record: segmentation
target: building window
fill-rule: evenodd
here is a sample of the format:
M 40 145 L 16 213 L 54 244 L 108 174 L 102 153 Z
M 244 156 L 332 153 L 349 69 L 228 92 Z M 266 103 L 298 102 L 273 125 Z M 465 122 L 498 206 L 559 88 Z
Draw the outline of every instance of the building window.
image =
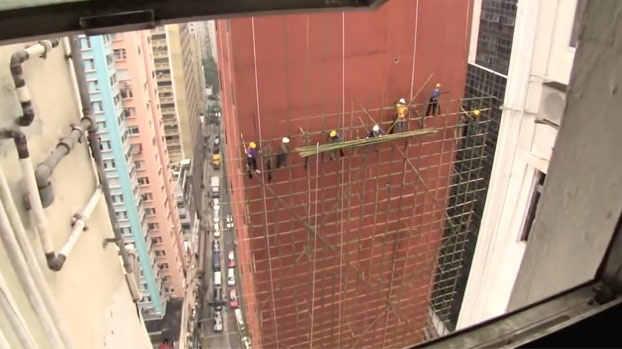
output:
M 120 186 L 120 184 L 118 178 L 108 178 L 108 183 L 111 188 L 121 187 Z
M 157 250 L 156 249 L 155 254 L 157 257 L 161 257 L 166 256 L 166 255 L 165 251 L 161 250 Z
M 145 193 L 141 195 L 142 199 L 145 201 L 152 201 L 153 199 L 153 197 L 151 193 Z
M 93 71 L 94 69 L 94 60 L 92 59 L 84 59 L 84 65 L 85 71 Z
M 115 195 L 111 195 L 112 202 L 115 203 L 123 203 L 123 195 L 121 194 L 113 194 Z
M 129 126 L 128 129 L 128 131 L 130 135 L 134 135 L 139 133 L 139 127 L 137 126 Z
M 138 171 L 138 169 L 142 169 L 144 166 L 144 161 L 135 161 L 134 164 L 135 167 Z
M 147 177 L 139 177 L 137 180 L 139 185 L 144 185 L 149 184 L 149 178 Z
M 124 99 L 133 98 L 133 93 L 131 88 L 127 87 L 120 90 L 122 98 Z
M 116 212 L 115 213 L 115 214 L 118 220 L 119 219 L 126 219 L 128 218 L 127 213 L 127 211 L 118 211 Z
M 520 237 L 520 241 L 527 241 L 534 221 L 536 216 L 538 206 L 541 196 L 546 175 L 542 172 L 536 170 L 533 187 L 532 187 L 530 203 L 528 209 L 523 228 Z
M 126 59 L 126 50 L 124 49 L 115 49 L 113 50 L 114 58 L 118 60 L 122 60 Z
M 130 235 L 131 233 L 131 228 L 129 227 L 121 227 L 120 230 L 123 235 Z
M 115 161 L 112 159 L 107 159 L 109 160 L 104 160 L 103 163 L 105 169 L 115 169 L 116 167 Z
M 90 41 L 88 37 L 83 37 L 85 38 L 80 38 L 80 45 L 82 49 L 83 50 L 88 49 L 92 48 L 91 47 Z
M 92 104 L 92 106 L 95 112 L 101 112 L 103 110 L 102 107 L 102 102 L 100 101 L 93 101 Z
M 104 141 L 100 141 L 100 150 L 105 151 L 105 150 L 109 150 L 111 149 L 111 145 L 110 141 L 106 140 L 102 140 Z
M 117 81 L 117 79 L 116 74 L 113 73 L 110 77 L 110 85 L 113 86 Z
M 142 153 L 142 144 L 132 144 L 130 150 L 132 155 L 133 154 L 138 154 Z
M 124 117 L 128 117 L 135 116 L 136 114 L 136 109 L 132 107 L 127 107 L 129 108 L 124 108 L 123 113 Z
M 152 240 L 152 244 L 155 244 L 162 243 L 162 238 L 160 237 L 156 237 L 151 239 Z M 161 264 L 160 267 L 162 270 Z
M 97 80 L 91 80 L 93 81 L 88 81 L 88 86 L 89 92 L 97 92 L 101 89 L 99 89 L 99 85 Z
M 112 65 L 114 63 L 114 59 L 113 59 L 112 55 L 106 55 L 106 61 L 108 65 Z
M 158 230 L 159 228 L 159 227 L 158 223 L 148 223 L 147 225 L 149 230 Z
M 169 269 L 169 267 L 167 263 L 163 263 L 158 265 L 161 270 L 165 270 Z M 157 238 L 161 244 L 162 240 L 159 236 L 158 238 Z M 151 239 L 154 240 L 156 239 Z
M 147 216 L 153 216 L 157 213 L 156 212 L 155 208 L 145 208 L 144 211 Z
M 97 121 L 96 123 L 98 131 L 100 131 L 105 130 L 107 126 L 105 121 Z

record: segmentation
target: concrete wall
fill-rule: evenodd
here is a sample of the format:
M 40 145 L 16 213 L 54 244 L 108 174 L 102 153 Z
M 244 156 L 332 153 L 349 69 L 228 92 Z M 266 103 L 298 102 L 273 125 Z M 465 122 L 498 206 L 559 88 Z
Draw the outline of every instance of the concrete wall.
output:
M 348 154 L 342 161 L 321 161 L 316 177 L 315 156 L 307 172 L 300 157 L 292 155 L 287 170 L 274 171 L 269 191 L 259 180 L 244 177 L 244 142 L 259 141 L 263 152 L 277 151 L 281 137 L 290 136 L 292 149 L 305 144 L 298 129 L 319 133 L 311 137 L 311 144 L 324 143 L 329 129 L 344 127 L 345 139 L 364 137 L 364 128 L 350 129 L 350 125 L 359 126 L 358 114 L 352 121 L 350 112 L 363 106 L 374 108 L 391 104 L 400 97 L 411 99 L 430 75 L 435 74 L 414 103 L 425 103 L 435 82 L 443 83 L 447 99 L 460 98 L 465 84 L 470 2 L 432 1 L 392 1 L 374 12 L 321 14 L 237 19 L 217 22 L 227 157 L 233 197 L 245 302 L 253 343 L 267 347 L 311 344 L 324 347 L 355 346 L 402 346 L 420 341 L 429 315 L 428 301 L 443 229 L 443 216 L 455 143 L 442 127 L 456 121 L 451 118 L 435 118 L 426 125 L 442 128 L 429 144 L 400 144 L 421 173 L 436 203 L 432 203 L 414 173 L 408 170 L 399 153 L 388 144 L 381 146 L 379 155 Z M 312 257 L 304 252 L 313 242 L 298 215 L 313 225 L 316 218 L 325 242 L 317 241 L 317 248 Z M 370 113 L 388 129 L 393 117 L 392 111 Z M 400 310 L 401 316 L 382 316 L 388 299 Z M 407 239 L 400 231 L 416 230 L 417 238 Z M 364 190 L 358 199 L 346 200 L 344 196 Z M 362 276 L 351 271 L 352 264 L 361 269 Z M 366 124 L 371 123 L 365 114 L 359 113 Z M 392 259 L 400 261 L 392 271 Z M 445 105 L 451 113 L 458 107 Z M 401 280 L 410 280 L 407 293 L 405 284 Z
M 126 285 L 115 244 L 102 245 L 103 239 L 112 238 L 113 234 L 103 199 L 97 206 L 88 224 L 89 230 L 82 235 L 62 270 L 58 272 L 50 272 L 45 264 L 40 242 L 27 212 L 23 210 L 22 199 L 24 195 L 23 178 L 12 142 L 4 139 L 0 144 L 0 164 L 8 178 L 16 204 L 19 209 L 47 282 L 60 313 L 76 348 L 119 347 L 149 348 L 150 342 Z M 35 57 L 24 64 L 25 77 L 31 94 L 37 116 L 32 125 L 22 129 L 27 135 L 32 158 L 35 165 L 45 159 L 61 137 L 70 131 L 70 124 L 77 123 L 81 115 L 68 63 L 61 48 L 55 48 L 45 61 Z M 77 143 L 72 153 L 59 164 L 52 178 L 56 196 L 54 203 L 45 210 L 48 226 L 56 249 L 64 243 L 71 229 L 71 216 L 83 208 L 95 189 L 96 179 L 86 143 Z M 15 118 L 22 114 L 8 69 L 11 54 L 25 44 L 0 47 L 0 66 L 7 67 L 0 72 L 0 97 L 3 116 L 0 120 L 0 127 L 14 127 Z M 0 272 L 5 277 L 32 334 L 41 348 L 49 347 L 47 339 L 43 334 L 13 271 L 4 249 L 0 246 Z M 9 340 L 11 347 L 19 347 L 4 316 L 0 314 L 0 327 Z

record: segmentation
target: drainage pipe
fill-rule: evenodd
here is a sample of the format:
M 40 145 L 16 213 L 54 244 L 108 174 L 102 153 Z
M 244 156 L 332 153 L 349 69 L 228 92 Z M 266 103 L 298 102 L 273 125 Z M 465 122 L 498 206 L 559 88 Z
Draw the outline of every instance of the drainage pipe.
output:
M 67 348 L 72 348 L 70 338 L 53 300 L 45 279 L 41 270 L 37 259 L 29 238 L 26 232 L 17 208 L 10 192 L 10 188 L 2 169 L 0 166 L 0 202 L 3 203 L 5 210 L 18 243 L 27 264 L 28 269 L 35 284 L 36 288 L 40 293 L 47 310 L 57 327 L 61 337 Z M 21 149 L 27 151 L 27 147 L 23 146 L 18 146 L 18 155 Z M 12 262 L 18 262 L 15 258 L 10 257 Z M 39 316 L 40 322 L 43 317 Z M 18 130 L 13 132 L 21 133 Z
M 97 134 L 97 129 L 94 121 L 94 115 L 89 93 L 81 50 L 78 39 L 75 35 L 71 40 L 70 44 L 71 48 L 71 59 L 72 59 L 82 107 L 83 120 L 88 120 L 90 124 L 87 127 L 88 134 L 87 138 L 91 154 L 95 162 L 100 184 L 107 206 L 109 218 L 111 222 L 114 235 L 122 261 L 125 272 L 128 274 L 127 280 L 134 280 L 133 273 L 133 269 L 124 241 L 123 235 L 119 228 L 118 220 L 115 213 L 108 182 L 103 164 L 99 138 Z M 131 291 L 131 285 L 128 285 Z
M 36 181 L 36 187 L 38 191 L 39 201 L 41 202 L 42 208 L 46 208 L 52 204 L 54 199 L 54 194 L 52 184 L 50 179 L 58 163 L 66 156 L 67 156 L 84 135 L 86 129 L 90 127 L 93 122 L 89 119 L 82 118 L 78 125 L 71 125 L 72 129 L 66 136 L 61 139 L 47 159 L 40 163 L 37 167 L 34 174 L 34 178 Z
M 33 279 L 25 259 L 16 240 L 14 231 L 9 221 L 4 205 L 3 200 L 0 200 L 0 238 L 11 263 L 35 314 L 46 336 L 53 348 L 63 348 L 64 346 L 54 322 L 51 317 L 44 303 L 41 295 Z
M 23 114 L 18 118 L 17 123 L 21 126 L 29 126 L 33 121 L 35 116 L 30 95 L 23 74 L 23 69 L 22 64 L 31 57 L 39 55 L 40 57 L 45 59 L 48 52 L 53 48 L 59 46 L 59 42 L 58 38 L 53 40 L 44 40 L 37 43 L 24 49 L 14 52 L 10 60 L 10 71 L 15 85 L 18 98 L 20 102 Z
M 12 329 L 20 344 L 20 348 L 37 348 L 31 334 L 28 329 L 24 320 L 10 292 L 3 275 L 0 272 L 0 307 L 3 311 Z
M 102 194 L 101 188 L 97 188 L 85 207 L 81 213 L 76 213 L 74 216 L 73 228 L 66 242 L 59 251 L 58 258 L 61 259 L 61 264 L 64 263 L 67 257 L 72 250 L 84 230 L 86 230 L 86 226 L 87 222 L 101 198 Z

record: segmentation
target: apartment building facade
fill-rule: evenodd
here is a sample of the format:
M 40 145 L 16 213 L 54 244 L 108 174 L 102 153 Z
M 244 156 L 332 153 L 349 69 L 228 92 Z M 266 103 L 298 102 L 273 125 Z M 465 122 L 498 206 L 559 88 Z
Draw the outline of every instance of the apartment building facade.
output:
M 457 324 L 460 329 L 502 314 L 509 310 L 514 287 L 525 252 L 530 243 L 530 233 L 539 210 L 539 202 L 566 102 L 566 96 L 582 19 L 586 4 L 585 0 L 571 0 L 549 1 L 544 0 L 521 3 L 517 8 L 515 2 L 506 2 L 513 6 L 515 18 L 510 18 L 514 27 L 510 38 L 511 52 L 505 51 L 503 84 L 505 88 L 499 99 L 503 107 L 499 109 L 498 132 L 496 136 L 496 149 L 490 173 L 490 182 L 483 209 L 475 248 Z M 479 31 L 479 38 L 488 33 L 484 20 L 500 20 L 489 8 L 496 5 L 493 1 L 482 0 L 480 4 L 482 22 L 473 21 L 473 37 Z M 479 57 L 489 57 L 486 48 L 472 42 L 470 54 L 470 65 L 476 65 Z M 473 67 L 488 75 L 501 73 L 486 71 L 486 66 Z
M 60 270 L 52 272 L 45 264 L 40 240 L 30 211 L 25 209 L 22 199 L 26 193 L 24 172 L 20 170 L 13 140 L 3 139 L 0 143 L 0 169 L 3 179 L 1 204 L 2 232 L 17 236 L 21 230 L 28 237 L 17 251 L 4 240 L 0 250 L 0 271 L 2 292 L 15 306 L 10 313 L 4 308 L 0 328 L 3 344 L 10 348 L 33 347 L 117 348 L 122 347 L 144 348 L 151 346 L 141 316 L 137 313 L 134 301 L 141 297 L 140 293 L 133 293 L 126 282 L 128 276 L 119 261 L 119 251 L 113 239 L 113 230 L 103 196 L 97 194 L 99 182 L 86 140 L 76 144 L 69 154 L 62 159 L 52 173 L 54 200 L 43 212 L 55 250 L 67 242 L 72 230 L 72 218 L 83 211 L 90 201 L 95 200 L 92 212 L 85 216 L 87 231 L 80 235 Z M 60 45 L 47 52 L 44 60 L 35 54 L 22 64 L 23 76 L 36 115 L 30 126 L 16 127 L 16 119 L 22 112 L 17 92 L 8 69 L 12 55 L 29 47 L 33 49 L 39 43 L 31 42 L 0 47 L 0 60 L 4 68 L 0 73 L 3 83 L 0 98 L 4 116 L 0 120 L 0 128 L 22 131 L 26 137 L 31 161 L 35 167 L 49 156 L 61 138 L 67 136 L 82 117 L 81 107 L 72 61 L 67 58 L 72 52 L 67 38 L 61 38 Z M 31 301 L 36 298 L 19 280 L 27 274 L 42 274 L 42 283 L 35 281 L 36 293 L 47 294 L 52 301 L 47 307 L 33 307 Z M 109 64 L 92 57 L 88 60 L 90 81 L 99 81 L 100 76 L 96 71 L 96 67 Z M 67 335 L 69 342 L 59 343 L 43 329 L 45 325 L 58 328 Z M 28 339 L 21 338 L 8 316 L 18 317 Z M 121 179 L 114 179 L 109 169 L 113 194 L 122 196 Z M 26 256 L 26 269 L 18 271 L 14 268 L 23 257 L 15 258 L 9 251 Z M 103 116 L 104 112 L 115 107 L 103 103 L 97 117 L 100 123 L 107 121 Z M 127 232 L 129 250 L 133 244 L 139 252 L 139 244 L 130 240 L 143 236 Z M 106 159 L 124 162 L 124 157 L 114 158 L 111 150 L 107 150 Z M 52 316 L 51 323 L 42 314 L 45 308 L 59 316 Z M 11 212 L 17 212 L 20 219 L 7 221 L 7 213 Z M 124 146 L 120 141 L 113 145 L 121 150 Z M 35 259 L 30 261 L 28 251 L 34 252 Z M 108 88 L 100 93 L 111 94 L 113 88 Z M 133 263 L 136 275 L 140 272 L 137 264 Z M 131 228 L 128 215 L 125 226 Z M 102 75 L 107 85 L 110 77 Z
M 132 156 L 132 147 L 128 125 L 126 121 L 121 91 L 115 63 L 115 55 L 111 36 L 80 37 L 90 95 L 95 113 L 107 175 L 112 191 L 112 196 L 121 231 L 129 241 L 135 244 L 141 267 L 140 278 L 141 291 L 146 294 L 140 304 L 145 319 L 163 317 L 166 304 L 166 299 L 159 271 L 156 267 L 157 254 L 148 234 L 148 228 L 143 200 L 138 185 L 136 164 Z
M 153 82 L 155 74 L 148 32 L 138 31 L 117 34 L 113 36 L 113 49 L 120 94 L 122 99 L 123 113 L 129 134 L 130 150 L 136 173 L 136 178 L 146 219 L 148 239 L 156 256 L 156 264 L 163 283 L 165 297 L 170 298 L 182 298 L 185 284 L 184 256 L 181 235 L 181 230 L 177 208 L 170 195 L 173 191 L 166 151 L 159 151 L 164 148 L 163 131 L 163 126 L 157 89 Z
M 206 100 L 204 94 L 204 87 L 201 83 L 202 71 L 198 46 L 188 28 L 188 24 L 176 24 L 157 28 L 152 31 L 152 42 L 153 52 L 165 130 L 165 134 L 170 160 L 175 166 L 182 160 L 193 156 L 194 143 L 200 135 L 200 116 L 204 113 Z

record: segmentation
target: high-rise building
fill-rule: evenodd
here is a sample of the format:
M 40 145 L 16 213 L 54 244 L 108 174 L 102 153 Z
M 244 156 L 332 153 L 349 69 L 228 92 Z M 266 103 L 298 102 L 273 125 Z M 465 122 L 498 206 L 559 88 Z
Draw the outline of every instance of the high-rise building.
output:
M 461 118 L 470 116 L 471 110 L 461 110 L 466 75 L 471 1 L 392 1 L 373 12 L 311 14 L 217 20 L 218 49 L 221 80 L 227 175 L 224 185 L 232 189 L 232 202 L 246 321 L 253 344 L 265 347 L 310 346 L 325 347 L 403 347 L 443 333 L 444 327 L 438 316 L 447 310 L 454 293 L 450 286 L 438 292 L 437 271 L 440 250 L 446 247 L 445 229 L 457 232 L 469 223 L 472 202 L 452 208 L 458 212 L 447 214 L 453 186 L 480 180 L 477 171 L 454 174 L 455 159 L 473 163 L 482 159 L 483 143 L 462 156 L 457 146 L 464 137 L 486 138 L 484 133 L 468 134 L 472 127 L 460 123 Z M 408 131 L 418 130 L 432 92 L 438 82 L 441 86 L 440 115 L 426 119 L 422 130 L 394 142 L 390 136 L 378 147 L 345 148 L 343 158 L 338 153 L 304 157 L 293 149 L 308 145 L 312 150 L 326 142 L 332 129 L 347 141 L 365 138 L 375 123 L 390 132 L 395 114 L 394 103 L 401 98 L 411 102 Z M 247 170 L 246 148 L 253 141 L 262 152 L 256 157 L 260 174 Z M 277 157 L 283 136 L 289 138 L 290 151 L 284 168 L 277 168 Z M 442 305 L 433 300 L 441 296 L 448 297 Z M 452 252 L 460 249 L 460 245 L 452 244 Z M 475 119 L 473 127 L 484 127 Z
M 1 133 L 6 137 L 9 130 L 14 136 L 23 131 L 28 149 L 27 156 L 20 149 L 19 164 L 24 166 L 31 162 L 36 169 L 43 161 L 51 159 L 54 150 L 73 143 L 69 151 L 48 174 L 54 196 L 47 198 L 41 216 L 35 220 L 35 211 L 41 213 L 32 199 L 27 209 L 23 199 L 30 191 L 38 198 L 37 184 L 26 186 L 28 172 L 20 169 L 14 141 L 7 137 L 0 142 L 0 215 L 2 242 L 0 249 L 0 286 L 4 300 L 1 307 L 0 336 L 3 346 L 11 348 L 42 348 L 55 347 L 148 348 L 150 341 L 135 303 L 142 297 L 152 297 L 148 291 L 141 295 L 137 287 L 140 269 L 134 254 L 149 261 L 139 240 L 139 232 L 127 235 L 125 241 L 113 231 L 114 212 L 123 212 L 120 208 L 108 212 L 106 205 L 110 193 L 101 185 L 107 180 L 117 201 L 122 194 L 128 200 L 135 198 L 130 189 L 127 196 L 120 185 L 125 179 L 111 176 L 121 169 L 110 169 L 111 161 L 120 166 L 126 159 L 114 155 L 112 148 L 129 148 L 129 143 L 107 142 L 106 135 L 98 142 L 97 137 L 85 137 L 89 123 L 83 116 L 76 77 L 83 70 L 79 65 L 74 72 L 72 61 L 79 61 L 80 47 L 72 53 L 66 37 L 58 45 L 56 40 L 0 46 L 0 60 L 4 68 L 0 72 L 5 87 L 0 92 L 0 103 L 7 108 L 0 122 Z M 93 99 L 109 95 L 108 100 L 113 101 L 110 79 L 115 71 L 104 55 L 101 59 L 91 56 L 94 49 L 85 47 L 84 54 L 90 56 L 86 61 Z M 67 258 L 60 265 L 56 259 L 53 271 L 47 267 L 41 247 L 44 235 L 50 237 L 56 256 L 63 255 Z M 90 149 L 98 149 L 100 144 L 109 168 L 105 170 L 110 176 L 98 176 Z M 107 121 L 103 114 L 110 112 L 120 116 L 121 106 L 95 101 L 93 107 L 99 108 L 96 116 L 100 126 Z M 24 95 L 35 112 L 34 119 L 19 126 L 16 120 L 22 111 Z M 113 55 L 109 43 L 103 44 L 103 37 L 87 43 L 106 48 L 107 55 Z M 130 229 L 129 210 L 122 226 Z M 26 61 L 18 62 L 27 49 L 30 53 Z M 9 65 L 22 73 L 12 76 Z M 108 69 L 108 76 L 97 71 L 101 67 Z M 84 89 L 87 99 L 90 93 Z
M 458 327 L 463 328 L 502 314 L 511 309 L 511 301 L 524 254 L 531 242 L 530 235 L 540 208 L 539 203 L 566 102 L 567 92 L 577 44 L 579 30 L 587 0 L 552 2 L 544 0 L 521 3 L 517 8 L 517 1 L 484 1 L 474 14 L 479 13 L 480 21 L 473 21 L 473 33 L 479 39 L 471 45 L 467 94 L 474 95 L 482 89 L 494 97 L 494 113 L 487 114 L 494 117 L 489 133 L 488 156 L 484 165 L 487 191 L 482 191 L 474 221 L 477 226 L 477 236 L 468 243 L 469 269 L 464 269 L 462 277 L 464 300 L 456 304 L 460 312 L 454 312 Z
M 85 70 L 101 143 L 102 154 L 107 177 L 112 191 L 112 199 L 121 230 L 128 241 L 134 243 L 141 264 L 140 281 L 141 290 L 146 295 L 140 303 L 141 310 L 145 319 L 160 318 L 164 315 L 167 296 L 164 291 L 160 272 L 157 268 L 157 259 L 161 258 L 162 252 L 156 250 L 148 234 L 149 228 L 143 199 L 139 188 L 137 171 L 143 171 L 144 161 L 135 161 L 132 154 L 136 147 L 131 144 L 130 138 L 132 134 L 126 118 L 127 113 L 124 109 L 123 99 L 131 98 L 132 91 L 125 87 L 130 76 L 128 70 L 122 70 L 118 75 L 115 59 L 124 60 L 128 53 L 119 50 L 115 52 L 113 48 L 112 37 L 108 35 L 80 38 Z
M 165 136 L 171 162 L 176 164 L 183 159 L 193 157 L 194 146 L 201 134 L 200 116 L 204 113 L 206 101 L 204 88 L 201 84 L 202 73 L 200 55 L 196 44 L 188 29 L 188 24 L 176 24 L 157 28 L 152 31 L 152 42 L 157 81 L 161 99 L 163 116 L 165 124 Z
M 113 36 L 113 49 L 118 82 L 122 99 L 123 113 L 129 132 L 130 150 L 136 173 L 136 178 L 146 219 L 148 237 L 156 255 L 156 262 L 166 297 L 182 298 L 185 284 L 184 275 L 185 275 L 182 233 L 176 204 L 174 200 L 172 178 L 169 167 L 169 162 L 163 136 L 164 132 L 159 100 L 155 83 L 155 72 L 149 40 L 150 34 L 142 31 L 120 33 Z

